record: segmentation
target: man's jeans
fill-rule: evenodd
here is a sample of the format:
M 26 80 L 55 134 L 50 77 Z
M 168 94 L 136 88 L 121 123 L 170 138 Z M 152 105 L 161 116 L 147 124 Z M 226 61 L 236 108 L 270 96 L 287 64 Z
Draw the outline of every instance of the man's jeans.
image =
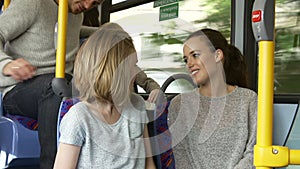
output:
M 47 74 L 43 75 L 40 75 L 33 78 L 17 84 L 12 90 L 7 93 L 3 99 L 4 112 L 14 115 L 20 115 L 33 118 L 38 120 L 38 129 L 39 139 L 41 147 L 40 166 L 41 169 L 52 169 L 54 163 L 55 157 L 57 150 L 56 138 L 57 122 L 58 111 L 62 98 L 54 93 L 52 89 L 51 82 L 55 75 L 53 74 Z M 70 80 L 72 76 L 66 75 L 66 79 Z

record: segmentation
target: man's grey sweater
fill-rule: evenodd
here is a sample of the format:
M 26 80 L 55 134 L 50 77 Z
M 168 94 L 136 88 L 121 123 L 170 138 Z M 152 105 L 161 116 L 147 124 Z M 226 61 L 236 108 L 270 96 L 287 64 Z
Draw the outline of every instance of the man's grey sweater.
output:
M 5 65 L 11 61 L 18 58 L 22 58 L 29 62 L 34 66 L 37 67 L 36 75 L 55 72 L 56 58 L 56 52 L 54 43 L 54 31 L 58 16 L 58 5 L 52 0 L 12 0 L 7 10 L 0 15 L 0 69 L 2 73 Z M 68 12 L 68 24 L 66 45 L 66 57 L 65 72 L 71 74 L 73 67 L 73 62 L 79 46 L 79 41 L 82 21 L 84 16 L 80 14 L 75 15 Z M 4 75 L 0 72 L 0 92 L 5 92 L 17 83 L 13 78 Z

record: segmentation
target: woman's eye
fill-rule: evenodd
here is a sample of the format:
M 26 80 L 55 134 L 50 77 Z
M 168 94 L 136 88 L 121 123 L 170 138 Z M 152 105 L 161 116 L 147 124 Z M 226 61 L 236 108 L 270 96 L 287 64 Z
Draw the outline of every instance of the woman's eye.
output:
M 193 58 L 196 58 L 200 56 L 200 53 L 194 53 L 192 54 Z
M 186 63 L 187 63 L 187 59 L 185 58 L 183 58 L 183 62 Z

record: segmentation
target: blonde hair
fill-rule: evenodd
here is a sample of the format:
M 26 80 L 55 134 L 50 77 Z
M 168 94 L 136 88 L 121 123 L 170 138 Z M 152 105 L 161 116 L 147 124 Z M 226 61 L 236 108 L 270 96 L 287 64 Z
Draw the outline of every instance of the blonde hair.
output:
M 130 61 L 131 63 L 134 59 L 131 55 L 136 53 L 133 42 L 129 34 L 122 29 L 117 23 L 106 23 L 100 27 L 97 31 L 90 36 L 80 49 L 76 57 L 74 68 L 74 80 L 75 86 L 79 92 L 79 98 L 84 101 L 91 102 L 97 101 L 98 102 L 110 103 L 119 106 L 128 100 L 131 92 L 130 85 L 133 77 L 132 73 L 132 67 L 128 66 Z

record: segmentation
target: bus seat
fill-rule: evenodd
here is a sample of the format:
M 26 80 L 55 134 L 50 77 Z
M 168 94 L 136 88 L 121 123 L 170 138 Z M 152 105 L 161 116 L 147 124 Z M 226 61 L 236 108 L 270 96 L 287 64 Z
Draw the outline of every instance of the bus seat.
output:
M 177 95 L 168 96 L 164 95 L 164 94 L 171 83 L 172 83 L 176 80 L 181 79 L 185 80 L 191 84 L 193 88 L 196 88 L 197 86 L 189 75 L 184 73 L 177 73 L 179 74 L 174 74 L 167 78 L 163 84 L 162 83 L 161 89 L 162 93 L 158 97 L 156 102 L 158 103 L 155 110 L 153 114 L 154 117 L 150 118 L 154 120 L 148 124 L 148 129 L 154 133 L 149 132 L 149 135 L 154 138 L 151 143 L 154 154 L 154 160 L 158 169 L 175 169 L 175 160 L 172 147 L 172 137 L 170 132 L 168 129 L 167 118 L 168 120 L 168 108 L 172 99 Z
M 2 99 L 0 99 L 0 111 L 1 109 L 0 124 L 0 168 L 10 167 L 31 166 L 39 166 L 40 147 L 37 128 L 38 127 L 37 120 L 22 116 L 12 115 L 7 114 L 3 115 Z M 59 128 L 61 120 L 70 108 L 70 107 L 79 102 L 79 99 L 65 99 L 61 102 L 58 115 L 57 134 L 59 139 Z
M 279 145 L 283 146 L 284 145 L 292 127 L 295 117 L 299 108 L 298 107 L 299 105 L 297 104 L 293 104 L 289 103 L 290 104 L 284 103 L 274 103 L 273 110 L 274 108 L 273 119 L 273 144 L 275 145 Z
M 0 101 L 0 142 L 0 168 L 12 167 L 21 166 L 38 166 L 39 164 L 40 148 L 38 136 L 38 132 L 36 130 L 32 130 L 27 128 L 19 122 L 23 120 L 24 124 L 32 127 L 36 127 L 36 124 L 32 123 L 32 120 L 19 116 L 9 118 L 3 115 L 4 114 L 2 104 L 2 98 Z M 0 97 L 2 97 L 0 92 Z
M 286 146 L 290 148 L 288 149 L 299 150 L 300 150 L 300 132 L 299 128 L 300 124 L 300 101 L 298 101 L 298 105 L 293 122 L 292 126 L 291 127 L 290 131 L 287 138 L 286 139 L 284 146 Z
M 4 116 L 0 116 L 0 168 L 12 167 L 21 166 L 38 166 L 39 164 L 40 149 L 38 137 L 38 132 L 33 130 L 28 129 L 26 128 L 18 122 L 8 118 Z M 2 112 L 2 106 L 1 109 Z
M 0 147 L 1 151 L 0 158 L 0 168 L 10 167 L 17 166 L 38 166 L 39 163 L 40 149 L 37 131 L 30 130 L 21 125 L 21 124 L 1 115 L 0 120 Z
M 172 140 L 171 135 L 168 129 L 167 119 L 168 117 L 168 109 L 170 102 L 171 101 L 165 101 L 160 104 L 156 106 L 155 111 L 151 113 L 153 113 L 153 117 L 149 117 L 149 119 L 155 119 L 148 123 L 149 136 L 154 139 L 151 139 L 152 152 L 155 155 L 153 156 L 156 167 L 160 169 L 175 169 L 175 161 L 172 149 Z
M 14 115 L 4 114 L 2 104 L 2 99 L 0 99 L 0 112 L 1 110 L 0 123 L 0 168 L 10 167 L 29 166 L 39 166 L 40 147 L 37 128 L 38 127 L 37 120 L 32 119 L 27 117 Z M 61 120 L 70 108 L 70 107 L 79 102 L 79 99 L 64 99 L 61 103 L 58 115 L 58 124 L 57 122 L 58 127 L 57 134 L 59 139 L 59 127 Z
M 69 110 L 72 106 L 81 101 L 77 98 L 66 98 L 68 99 L 63 99 L 63 100 L 60 105 L 57 122 L 57 147 L 59 144 L 60 131 L 59 133 L 61 121 L 64 116 Z
M 30 130 L 37 130 L 38 126 L 37 120 L 27 117 L 23 116 L 15 115 L 5 114 L 4 116 L 12 120 L 17 122 L 26 128 Z
M 2 99 L 2 93 L 0 93 L 0 116 L 3 116 L 4 113 L 3 112 Z

